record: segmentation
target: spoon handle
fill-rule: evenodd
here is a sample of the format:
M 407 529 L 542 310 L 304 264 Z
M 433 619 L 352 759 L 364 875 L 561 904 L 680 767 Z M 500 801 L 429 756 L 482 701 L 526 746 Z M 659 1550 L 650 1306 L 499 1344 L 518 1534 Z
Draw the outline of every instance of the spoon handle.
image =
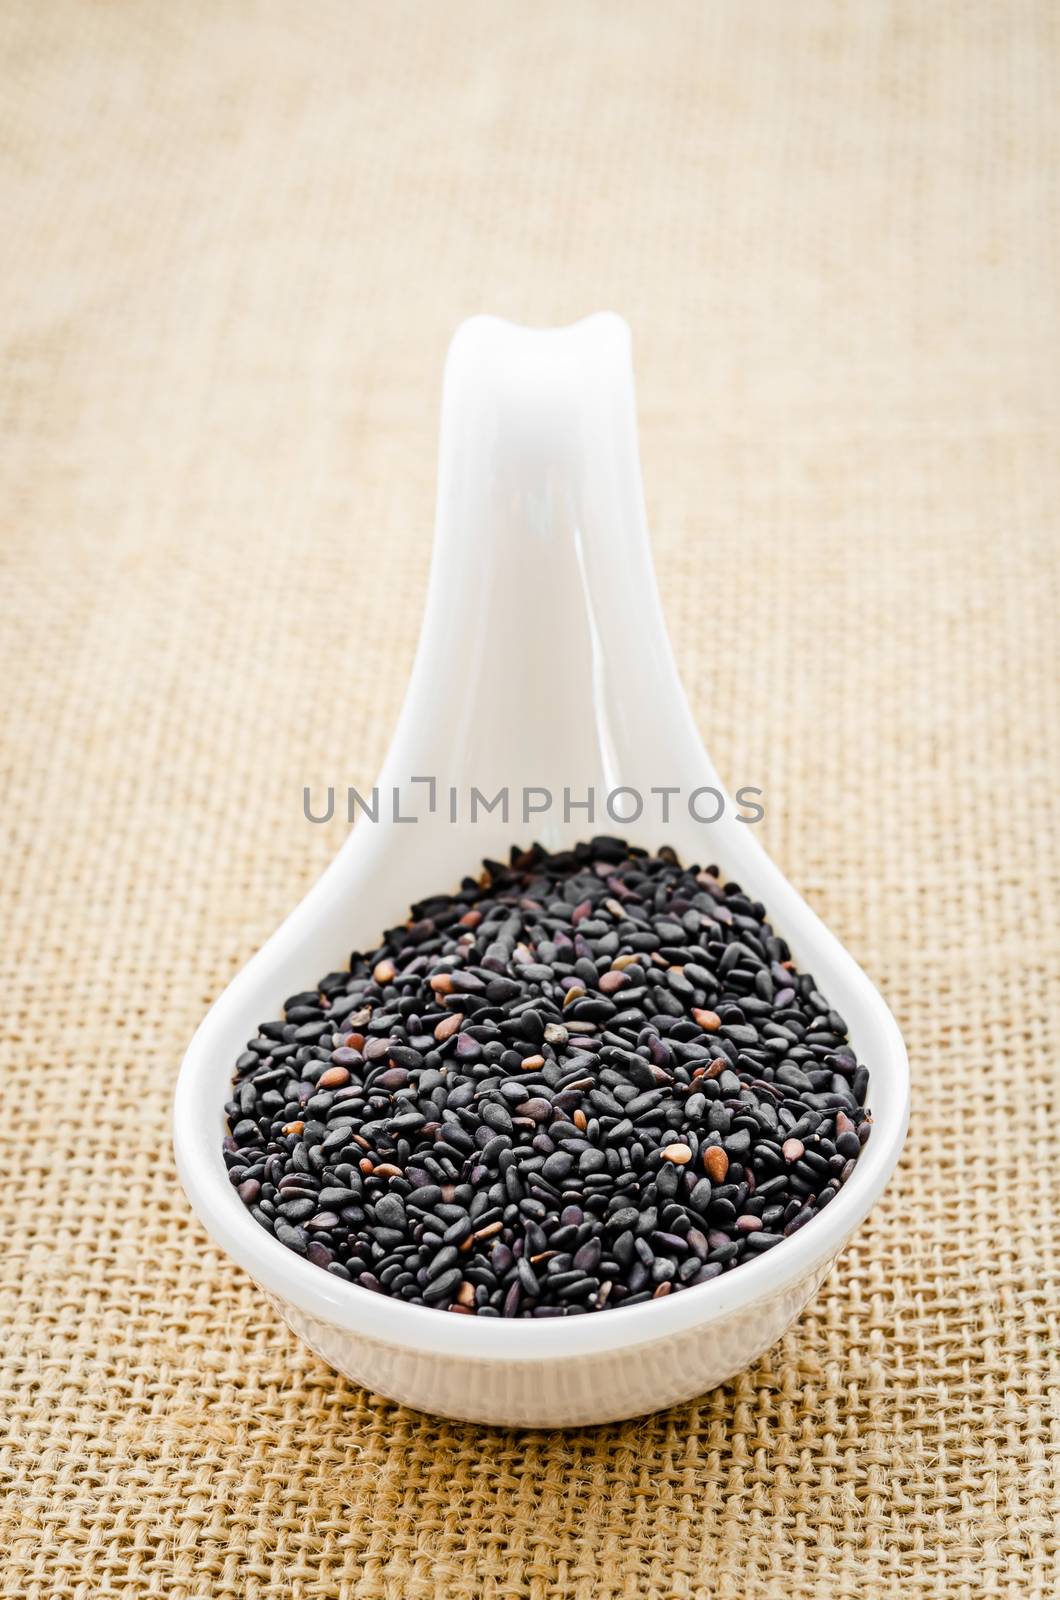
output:
M 599 798 L 623 784 L 645 791 L 653 785 L 717 783 L 690 714 L 670 650 L 651 558 L 639 462 L 630 331 L 620 317 L 600 312 L 568 328 L 537 330 L 478 316 L 459 327 L 450 346 L 444 383 L 435 541 L 425 618 L 406 701 L 384 769 L 383 782 L 406 782 L 410 774 L 436 775 L 440 786 L 476 787 L 486 794 L 540 785 L 556 797 L 549 817 L 536 831 L 546 844 L 563 837 L 563 791 L 582 799 L 591 785 Z M 576 814 L 575 833 L 587 831 L 585 811 Z

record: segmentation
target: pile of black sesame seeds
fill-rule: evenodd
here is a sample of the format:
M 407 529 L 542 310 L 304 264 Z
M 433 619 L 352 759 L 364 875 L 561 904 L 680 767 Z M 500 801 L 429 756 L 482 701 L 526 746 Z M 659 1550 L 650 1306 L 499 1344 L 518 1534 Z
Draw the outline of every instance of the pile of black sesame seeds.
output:
M 651 857 L 617 839 L 596 838 L 562 854 L 513 850 L 509 864 L 487 861 L 482 877 L 414 906 L 408 923 L 388 931 L 379 949 L 286 1001 L 284 1020 L 265 1022 L 238 1060 L 224 1153 L 231 1181 L 256 1220 L 291 1251 L 361 1288 L 451 1312 L 489 1317 L 564 1316 L 635 1304 L 709 1280 L 782 1243 L 832 1200 L 850 1175 L 871 1127 L 864 1105 L 869 1075 L 847 1043 L 847 1027 L 769 926 L 764 908 L 711 866 L 683 868 L 669 849 Z

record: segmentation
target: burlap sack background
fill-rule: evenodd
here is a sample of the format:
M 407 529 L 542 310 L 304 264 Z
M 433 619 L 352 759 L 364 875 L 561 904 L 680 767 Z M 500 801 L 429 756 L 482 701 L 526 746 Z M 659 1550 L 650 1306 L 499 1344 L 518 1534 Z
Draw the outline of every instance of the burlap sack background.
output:
M 4 1594 L 36 1600 L 147 1596 L 387 1600 L 1055 1596 L 1058 1573 L 1057 900 L 1058 166 L 1058 12 L 1042 4 L 514 3 L 248 5 L 8 4 L 3 10 L 3 819 L 2 1410 Z M 441 361 L 454 324 L 480 308 L 551 323 L 606 305 L 623 311 L 636 331 L 646 491 L 665 606 L 696 713 L 724 774 L 767 790 L 766 844 L 880 983 L 907 1032 L 915 1075 L 915 1121 L 898 1180 L 805 1317 L 766 1359 L 700 1403 L 639 1423 L 567 1435 L 507 1435 L 427 1420 L 357 1391 L 310 1356 L 205 1240 L 174 1183 L 167 1114 L 180 1053 L 207 1004 L 311 882 L 343 833 L 301 820 L 303 783 L 371 782 L 401 698 L 425 586 Z

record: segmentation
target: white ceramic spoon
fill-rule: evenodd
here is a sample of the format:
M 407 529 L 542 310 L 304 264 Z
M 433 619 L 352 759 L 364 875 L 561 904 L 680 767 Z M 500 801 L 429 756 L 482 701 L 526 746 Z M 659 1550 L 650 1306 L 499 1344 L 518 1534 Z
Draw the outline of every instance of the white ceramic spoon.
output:
M 215 1003 L 187 1050 L 175 1097 L 175 1147 L 182 1181 L 201 1220 L 221 1247 L 259 1283 L 294 1330 L 321 1356 L 355 1380 L 412 1406 L 461 1418 L 523 1426 L 565 1426 L 631 1416 L 694 1396 L 734 1374 L 775 1341 L 804 1305 L 889 1178 L 904 1140 L 908 1114 L 908 1066 L 900 1032 L 876 989 L 764 853 L 731 803 L 709 827 L 691 816 L 686 799 L 699 788 L 724 789 L 694 725 L 673 663 L 652 568 L 639 469 L 629 328 L 617 317 L 601 313 L 564 330 L 529 330 L 483 316 L 463 324 L 452 341 L 445 375 L 435 542 L 425 619 L 406 700 L 380 779 L 380 822 L 360 820 L 329 870 Z M 639 1306 L 567 1319 L 505 1321 L 460 1317 L 381 1296 L 340 1281 L 283 1248 L 251 1218 L 228 1181 L 222 1158 L 223 1112 L 235 1057 L 284 999 L 345 962 L 351 948 L 372 948 L 414 901 L 454 887 L 487 856 L 505 857 L 512 842 L 563 846 L 595 832 L 617 833 L 653 849 L 669 843 L 685 861 L 715 861 L 766 907 L 795 957 L 849 1024 L 852 1044 L 871 1072 L 872 1135 L 848 1184 L 818 1217 L 774 1250 L 709 1283 Z M 644 798 L 641 819 L 615 823 L 600 807 L 619 785 Z M 471 785 L 491 800 L 506 785 L 511 807 L 467 820 Z M 522 823 L 523 788 L 552 791 L 552 808 Z M 582 801 L 591 787 L 598 798 L 595 823 L 577 809 L 564 821 L 563 793 Z M 677 788 L 666 827 L 653 788 Z M 400 790 L 400 814 L 418 821 L 392 821 L 392 788 Z M 449 821 L 449 787 L 457 788 L 459 822 Z M 717 806 L 703 795 L 696 808 L 709 817 Z

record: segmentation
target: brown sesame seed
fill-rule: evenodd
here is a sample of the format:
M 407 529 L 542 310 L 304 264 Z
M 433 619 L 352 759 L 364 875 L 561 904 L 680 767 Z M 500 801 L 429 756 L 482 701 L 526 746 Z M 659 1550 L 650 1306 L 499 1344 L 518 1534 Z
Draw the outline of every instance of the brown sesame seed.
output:
M 706 1173 L 712 1181 L 719 1184 L 724 1181 L 729 1167 L 729 1159 L 724 1149 L 719 1145 L 707 1146 L 703 1156 L 703 1163 Z
M 692 1152 L 688 1145 L 678 1142 L 667 1145 L 661 1152 L 663 1159 L 679 1166 L 687 1164 L 692 1158 Z
M 350 1074 L 347 1068 L 343 1066 L 332 1066 L 323 1072 L 317 1082 L 317 1088 L 327 1089 L 343 1087 L 350 1082 Z

